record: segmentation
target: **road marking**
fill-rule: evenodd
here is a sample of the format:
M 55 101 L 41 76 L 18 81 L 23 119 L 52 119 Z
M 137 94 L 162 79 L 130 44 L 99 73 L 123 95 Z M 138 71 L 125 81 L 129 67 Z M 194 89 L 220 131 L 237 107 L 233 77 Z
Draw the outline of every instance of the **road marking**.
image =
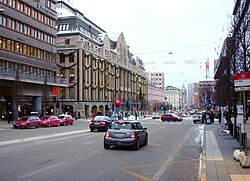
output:
M 12 153 L 13 152 L 21 151 L 23 149 L 17 149 L 13 150 L 9 150 L 1 151 L 0 154 Z
M 57 137 L 69 135 L 76 134 L 85 133 L 89 131 L 87 130 L 82 130 L 80 131 L 75 131 L 60 133 L 53 134 L 41 136 L 29 138 L 18 139 L 7 141 L 0 142 L 0 146 L 6 145 L 13 144 L 21 142 L 26 142 L 36 140 L 43 139 L 47 139 Z
M 122 169 L 122 171 L 135 177 L 145 181 L 152 181 L 154 180 L 147 177 L 141 175 L 131 171 L 124 168 L 120 168 L 121 171 Z
M 174 159 L 177 154 L 179 150 L 183 144 L 189 137 L 189 136 L 192 131 L 192 129 L 189 129 L 189 131 L 182 140 L 176 148 L 173 153 L 173 155 L 172 153 L 165 162 L 170 162 Z M 154 175 L 153 180 L 158 181 L 163 174 L 167 169 L 169 165 L 162 165 L 156 174 Z
M 53 164 L 39 169 L 29 173 L 19 176 L 21 178 L 26 178 L 42 172 L 53 169 L 54 167 L 58 167 L 58 166 L 63 164 L 66 162 L 60 162 Z

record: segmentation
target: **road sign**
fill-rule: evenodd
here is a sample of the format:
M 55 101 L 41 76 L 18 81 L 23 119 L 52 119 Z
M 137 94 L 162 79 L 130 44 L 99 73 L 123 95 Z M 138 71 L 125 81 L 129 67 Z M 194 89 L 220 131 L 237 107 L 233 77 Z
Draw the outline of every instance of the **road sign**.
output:
M 120 108 L 118 106 L 116 109 L 117 114 L 118 113 L 120 112 Z
M 250 72 L 245 72 L 241 73 L 238 73 L 234 74 L 234 86 L 237 87 L 241 87 L 238 89 L 235 88 L 236 91 L 247 90 L 249 90 L 249 88 L 245 88 L 243 87 L 250 86 Z
M 235 87 L 234 90 L 237 91 L 245 91 L 250 90 L 250 87 L 244 86 L 240 87 Z

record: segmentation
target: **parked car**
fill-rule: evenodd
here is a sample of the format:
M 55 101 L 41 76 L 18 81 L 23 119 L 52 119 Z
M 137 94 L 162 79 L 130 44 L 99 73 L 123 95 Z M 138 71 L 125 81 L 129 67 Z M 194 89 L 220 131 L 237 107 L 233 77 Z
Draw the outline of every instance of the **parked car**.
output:
M 159 113 L 153 113 L 152 115 L 152 119 L 160 119 L 160 117 L 161 117 Z
M 91 132 L 95 131 L 93 130 L 103 131 L 107 131 L 112 122 L 111 118 L 107 116 L 97 116 L 93 118 L 89 123 L 89 127 Z
M 179 122 L 183 120 L 183 118 L 180 118 L 182 117 L 175 115 L 177 114 L 170 113 L 166 113 L 168 114 L 164 114 L 161 116 L 161 120 L 164 122 L 165 121 L 179 121 Z
M 60 120 L 57 116 L 53 115 L 48 115 L 41 118 L 41 125 L 45 127 L 57 126 L 58 128 L 60 125 Z
M 59 115 L 58 117 L 60 120 L 60 125 L 65 126 L 66 125 L 70 125 L 68 124 L 72 125 L 73 125 L 73 124 L 75 120 L 71 115 Z
M 125 121 L 121 120 L 119 121 L 114 121 L 111 125 L 111 126 L 107 131 L 105 134 L 104 139 L 103 145 L 105 149 L 108 149 L 112 147 L 110 146 L 122 146 L 131 147 L 135 150 L 139 150 L 141 145 L 147 145 L 148 143 L 148 135 L 147 128 L 143 128 L 143 127 L 139 121 L 133 120 L 127 120 Z
M 199 123 L 204 123 L 203 117 L 203 113 L 201 112 L 195 112 L 192 116 L 193 123 L 196 123 L 194 124 Z
M 39 117 L 35 116 L 22 116 L 21 118 L 13 122 L 13 127 L 14 129 L 21 128 L 27 128 L 34 127 L 39 128 L 41 124 L 41 121 Z

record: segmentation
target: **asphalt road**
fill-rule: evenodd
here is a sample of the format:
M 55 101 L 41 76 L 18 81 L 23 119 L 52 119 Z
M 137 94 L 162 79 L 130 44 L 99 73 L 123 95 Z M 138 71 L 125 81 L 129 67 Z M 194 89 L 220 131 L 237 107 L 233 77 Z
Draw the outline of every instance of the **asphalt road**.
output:
M 103 140 L 104 132 L 91 132 L 89 131 L 87 122 L 76 122 L 73 126 L 18 130 L 11 129 L 5 130 L 0 130 L 0 171 L 1 181 L 11 181 L 20 180 L 31 181 L 35 180 L 42 181 L 70 181 L 127 181 L 148 180 L 162 181 L 171 180 L 186 181 L 199 180 L 200 174 L 200 149 L 199 145 L 202 144 L 204 125 L 193 124 L 191 120 L 185 120 L 182 122 L 162 122 L 159 120 L 141 120 L 142 125 L 148 128 L 149 136 L 149 142 L 147 146 L 142 147 L 138 152 L 127 148 L 113 148 L 107 151 L 103 147 Z

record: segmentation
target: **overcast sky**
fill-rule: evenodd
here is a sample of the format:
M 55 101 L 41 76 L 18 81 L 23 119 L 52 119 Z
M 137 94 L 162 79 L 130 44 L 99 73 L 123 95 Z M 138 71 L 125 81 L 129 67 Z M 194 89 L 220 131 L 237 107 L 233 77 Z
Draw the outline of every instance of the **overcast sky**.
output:
M 196 82 L 206 77 L 205 63 L 208 59 L 210 66 L 209 76 L 213 75 L 213 61 L 218 58 L 223 41 L 228 34 L 235 0 L 122 0 L 73 0 L 73 6 L 85 15 L 89 19 L 107 32 L 123 32 L 128 46 L 130 46 L 130 51 L 139 57 L 145 64 L 146 71 L 157 71 L 164 72 L 165 76 L 165 86 L 170 85 L 178 87 Z M 185 64 L 186 60 L 192 60 L 193 64 Z

